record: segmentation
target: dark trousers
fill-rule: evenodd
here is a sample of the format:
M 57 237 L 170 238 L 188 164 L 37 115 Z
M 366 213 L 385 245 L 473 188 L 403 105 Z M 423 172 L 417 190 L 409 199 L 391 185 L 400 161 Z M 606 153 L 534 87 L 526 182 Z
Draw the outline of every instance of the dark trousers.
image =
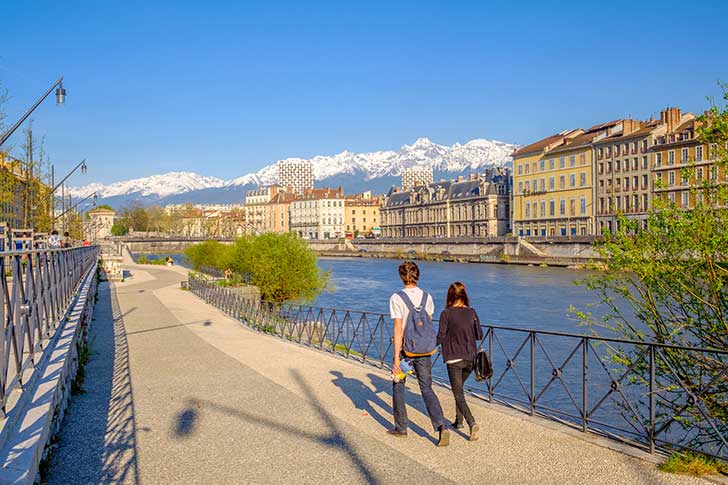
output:
M 449 378 L 456 405 L 456 423 L 463 423 L 463 416 L 470 426 L 475 425 L 475 420 L 471 412 L 465 399 L 463 386 L 465 382 L 473 370 L 473 362 L 468 360 L 461 360 L 461 361 L 447 365 Z
M 435 393 L 432 388 L 432 363 L 430 356 L 408 358 L 415 372 L 428 414 L 436 432 L 442 427 L 446 425 L 442 409 L 439 401 Z M 405 380 L 398 382 L 393 382 L 393 412 L 395 424 L 395 429 L 399 431 L 406 431 L 408 427 L 408 422 L 405 398 Z

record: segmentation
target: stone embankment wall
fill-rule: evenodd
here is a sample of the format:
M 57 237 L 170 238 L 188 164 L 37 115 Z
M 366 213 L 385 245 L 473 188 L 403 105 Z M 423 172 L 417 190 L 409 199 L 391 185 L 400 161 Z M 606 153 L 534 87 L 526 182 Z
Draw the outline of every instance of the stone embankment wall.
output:
M 566 266 L 578 266 L 600 260 L 600 255 L 594 250 L 594 237 L 574 236 L 575 237 L 536 238 L 503 237 L 486 239 L 476 238 L 380 239 L 331 240 L 309 241 L 310 246 L 321 256 L 330 256 L 425 259 L 451 261 L 494 263 L 539 264 Z M 176 240 L 172 239 L 158 240 L 146 240 L 127 240 L 126 244 L 131 252 L 164 254 L 182 251 L 199 240 Z
M 532 264 L 541 264 L 565 266 L 578 266 L 601 260 L 594 248 L 594 239 L 586 237 L 557 239 L 553 238 L 533 238 L 529 239 L 509 237 L 489 239 L 414 239 L 410 240 L 382 239 L 358 239 L 351 241 L 311 241 L 310 245 L 319 255 L 392 258 L 403 259 L 419 259 L 470 262 Z

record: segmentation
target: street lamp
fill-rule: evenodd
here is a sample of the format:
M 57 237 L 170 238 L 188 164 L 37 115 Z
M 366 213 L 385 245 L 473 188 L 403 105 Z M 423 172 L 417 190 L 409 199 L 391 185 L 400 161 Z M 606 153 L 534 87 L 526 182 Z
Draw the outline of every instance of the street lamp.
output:
M 2 146 L 7 140 L 22 124 L 30 115 L 45 99 L 53 90 L 53 89 L 57 87 L 56 92 L 56 101 L 59 106 L 65 103 L 66 91 L 63 87 L 62 83 L 63 81 L 63 77 L 61 77 L 37 100 L 35 104 L 28 109 L 25 113 L 0 139 L 0 146 Z
M 75 204 L 71 207 L 70 207 L 60 214 L 52 219 L 52 225 L 60 218 L 65 216 L 66 214 L 74 209 L 84 202 L 93 197 L 93 205 L 96 206 L 97 196 L 97 192 L 93 192 L 84 198 L 80 200 Z M 65 217 L 64 220 L 64 225 L 63 229 L 65 232 Z

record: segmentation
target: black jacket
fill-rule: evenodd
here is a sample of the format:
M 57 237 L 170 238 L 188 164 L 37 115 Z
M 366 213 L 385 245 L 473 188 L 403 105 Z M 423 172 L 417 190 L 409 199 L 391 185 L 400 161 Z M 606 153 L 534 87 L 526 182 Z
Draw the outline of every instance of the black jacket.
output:
M 450 307 L 441 313 L 439 321 L 439 330 L 437 338 L 437 343 L 441 345 L 443 360 L 446 361 L 458 359 L 469 360 L 473 360 L 477 352 L 478 344 L 476 342 L 483 339 L 483 333 L 477 313 L 471 307 Z

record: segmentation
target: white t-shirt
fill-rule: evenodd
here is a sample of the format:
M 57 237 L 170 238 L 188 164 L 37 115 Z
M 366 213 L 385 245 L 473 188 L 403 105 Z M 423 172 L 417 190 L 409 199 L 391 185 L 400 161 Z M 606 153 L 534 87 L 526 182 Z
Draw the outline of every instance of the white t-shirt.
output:
M 407 305 L 397 293 L 394 293 L 390 298 L 390 315 L 393 320 L 398 318 L 402 320 L 404 329 L 407 323 L 407 317 L 409 313 Z M 410 299 L 414 307 L 418 307 L 422 300 L 423 294 L 423 290 L 418 287 L 411 288 L 403 288 L 404 291 Z M 434 303 L 431 295 L 428 295 L 427 301 L 425 307 L 426 312 L 431 316 L 434 314 Z

